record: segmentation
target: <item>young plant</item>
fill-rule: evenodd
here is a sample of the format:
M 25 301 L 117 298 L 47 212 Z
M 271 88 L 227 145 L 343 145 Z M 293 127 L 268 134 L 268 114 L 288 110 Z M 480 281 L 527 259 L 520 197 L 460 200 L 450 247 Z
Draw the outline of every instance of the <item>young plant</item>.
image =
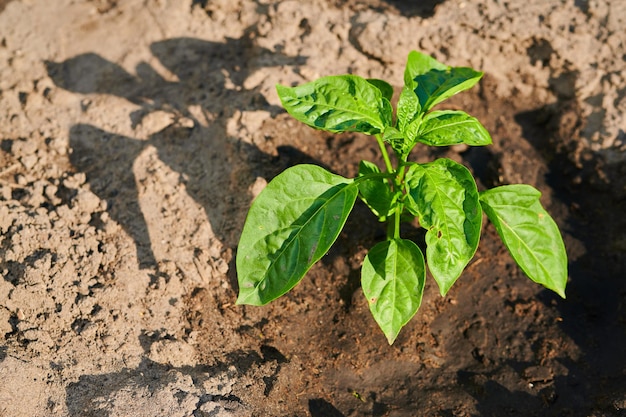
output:
M 462 111 L 433 110 L 434 106 L 455 94 L 476 85 L 483 74 L 470 68 L 446 66 L 429 56 L 414 51 L 409 54 L 404 76 L 404 86 L 399 96 L 395 120 L 391 103 L 393 88 L 385 81 L 351 75 L 329 76 L 293 88 L 277 85 L 277 91 L 283 105 L 290 115 L 314 128 L 334 132 L 358 132 L 374 136 L 380 148 L 385 165 L 383 170 L 371 162 L 361 160 L 358 177 L 351 179 L 345 178 L 314 165 L 297 165 L 286 170 L 271 181 L 252 204 L 242 232 L 236 259 L 239 287 L 238 304 L 263 305 L 290 291 L 328 250 L 338 237 L 357 198 L 361 198 L 379 220 L 388 223 L 386 240 L 375 245 L 364 259 L 361 276 L 362 288 L 374 318 L 391 344 L 401 329 L 416 313 L 421 303 L 426 274 L 424 255 L 415 242 L 400 237 L 400 222 L 417 217 L 420 226 L 426 229 L 426 255 L 429 270 L 444 297 L 474 255 L 479 242 L 484 211 L 517 263 L 530 279 L 554 291 L 563 298 L 567 279 L 567 261 L 564 244 L 556 224 L 539 202 L 540 192 L 529 185 L 507 185 L 480 192 L 469 170 L 461 164 L 444 158 L 421 164 L 408 161 L 409 154 L 417 143 L 435 146 L 448 146 L 463 143 L 472 146 L 488 145 L 492 142 L 489 134 L 479 121 Z M 396 154 L 397 166 L 392 165 L 386 145 Z

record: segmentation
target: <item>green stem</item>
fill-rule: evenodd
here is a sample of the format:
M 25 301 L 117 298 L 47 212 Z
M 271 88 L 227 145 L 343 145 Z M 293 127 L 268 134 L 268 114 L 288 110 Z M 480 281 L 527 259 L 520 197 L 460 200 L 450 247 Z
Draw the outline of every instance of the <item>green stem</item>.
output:
M 398 171 L 398 173 L 396 177 L 396 180 L 398 184 L 398 186 L 401 186 L 404 180 L 404 178 L 406 166 L 404 163 L 402 163 Z
M 383 140 L 381 135 L 380 134 L 376 134 L 375 136 L 379 145 L 385 164 L 386 168 L 389 173 L 392 173 L 396 171 L 393 168 L 387 151 Z
M 398 189 L 399 184 L 398 184 L 396 176 L 396 171 L 393 167 L 383 140 L 381 134 L 376 134 L 375 136 L 381 151 L 385 164 L 388 173 L 391 173 L 393 178 L 389 178 L 389 185 L 394 189 Z M 396 211 L 393 216 L 393 219 L 387 221 L 387 239 L 390 240 L 399 238 L 399 231 L 400 215 L 396 209 Z
M 395 218 L 391 219 L 387 219 L 387 240 L 392 240 L 394 239 L 396 234 L 395 225 L 395 220 L 396 214 L 395 212 L 393 216 Z
M 399 239 L 400 237 L 400 227 L 401 217 L 403 210 L 403 204 L 399 203 L 396 208 L 396 211 L 394 215 L 394 239 Z

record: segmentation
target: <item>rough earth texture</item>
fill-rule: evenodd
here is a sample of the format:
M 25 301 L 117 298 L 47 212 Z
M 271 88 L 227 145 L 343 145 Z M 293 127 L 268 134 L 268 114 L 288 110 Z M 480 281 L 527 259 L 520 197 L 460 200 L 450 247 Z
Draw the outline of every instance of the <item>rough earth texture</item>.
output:
M 619 0 L 435 0 L 408 2 L 393 0 L 56 0 L 0 0 L 0 416 L 316 416 L 626 416 L 626 2 Z M 492 134 L 495 143 L 487 148 L 416 149 L 412 158 L 422 162 L 442 155 L 464 163 L 477 175 L 480 188 L 524 181 L 543 191 L 542 201 L 562 229 L 570 260 L 570 280 L 565 301 L 527 280 L 508 255 L 491 225 L 486 224 L 477 257 L 444 299 L 429 278 L 421 310 L 390 347 L 372 319 L 359 285 L 359 266 L 369 247 L 384 235 L 384 229 L 360 202 L 333 249 L 292 292 L 264 308 L 235 306 L 237 283 L 234 265 L 238 237 L 251 201 L 278 172 L 299 162 L 317 163 L 345 176 L 353 176 L 361 158 L 381 162 L 375 142 L 361 135 L 329 135 L 298 124 L 282 111 L 273 85 L 303 83 L 324 75 L 348 73 L 386 79 L 399 89 L 407 53 L 415 48 L 453 66 L 471 66 L 487 73 L 479 86 L 452 99 L 448 107 L 461 108 L 478 117 Z M 419 241 L 424 235 L 409 224 L 403 234 Z

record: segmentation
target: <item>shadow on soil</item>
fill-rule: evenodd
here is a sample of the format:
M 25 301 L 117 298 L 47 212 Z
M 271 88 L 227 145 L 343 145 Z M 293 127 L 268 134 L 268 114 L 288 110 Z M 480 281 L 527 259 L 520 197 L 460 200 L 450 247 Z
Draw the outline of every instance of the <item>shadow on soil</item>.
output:
M 96 375 L 82 375 L 77 382 L 69 384 L 66 389 L 66 402 L 70 417 L 106 417 L 110 415 L 118 415 L 139 413 L 144 416 L 152 410 L 158 413 L 172 407 L 191 410 L 193 416 L 218 415 L 244 411 L 245 405 L 242 400 L 228 390 L 228 381 L 239 379 L 247 375 L 251 378 L 263 378 L 266 397 L 272 389 L 282 364 L 288 361 L 274 346 L 262 345 L 260 351 L 246 351 L 232 352 L 225 361 L 212 366 L 188 366 L 176 367 L 157 363 L 145 358 L 136 369 L 125 369 L 116 373 Z M 114 400 L 125 397 L 125 392 L 132 396 L 126 404 L 120 405 Z
M 446 0 L 423 0 L 417 1 L 395 0 L 384 0 L 389 4 L 397 9 L 402 14 L 409 17 L 419 16 L 423 18 L 431 18 L 435 13 L 437 6 Z
M 553 191 L 553 198 L 567 207 L 567 212 L 560 215 L 564 232 L 572 236 L 583 245 L 583 253 L 569 264 L 570 280 L 567 287 L 567 299 L 557 303 L 561 318 L 560 327 L 575 343 L 582 352 L 579 360 L 563 360 L 569 375 L 557 377 L 554 383 L 554 393 L 548 395 L 562 397 L 561 404 L 567 401 L 571 411 L 592 413 L 599 411 L 618 416 L 626 414 L 626 354 L 626 258 L 624 254 L 624 242 L 626 200 L 615 193 L 611 182 L 621 180 L 612 176 L 599 156 L 594 156 L 581 166 L 574 166 L 567 153 L 567 140 L 574 132 L 558 132 L 567 102 L 563 102 L 558 110 L 552 105 L 516 115 L 516 120 L 523 129 L 523 137 L 540 152 L 548 163 L 549 171 L 545 179 Z M 539 299 L 550 306 L 554 297 L 546 292 L 542 292 Z
M 129 115 L 134 129 L 156 111 L 164 112 L 171 117 L 171 124 L 144 140 L 118 135 L 88 124 L 74 125 L 70 131 L 71 162 L 79 172 L 84 172 L 92 190 L 108 204 L 107 212 L 126 230 L 136 243 L 139 262 L 142 267 L 156 266 L 151 247 L 149 231 L 138 200 L 138 183 L 133 167 L 139 155 L 149 147 L 156 148 L 160 160 L 180 175 L 180 180 L 191 197 L 204 207 L 214 232 L 222 241 L 241 225 L 231 224 L 232 212 L 240 209 L 234 200 L 227 197 L 228 190 L 246 190 L 256 176 L 271 178 L 293 162 L 286 159 L 306 159 L 294 149 L 282 148 L 284 155 L 272 156 L 264 153 L 254 146 L 227 136 L 226 124 L 237 112 L 263 110 L 275 114 L 281 110 L 269 105 L 259 90 L 243 88 L 244 82 L 253 71 L 263 66 L 298 65 L 305 62 L 304 58 L 286 56 L 253 45 L 253 27 L 242 39 L 230 39 L 224 44 L 188 38 L 170 39 L 152 44 L 151 51 L 161 64 L 177 76 L 178 82 L 165 81 L 149 64 L 142 63 L 136 68 L 137 75 L 131 75 L 119 66 L 95 54 L 83 54 L 59 63 L 46 62 L 48 73 L 57 86 L 70 91 L 84 94 L 97 93 L 118 96 L 140 107 Z M 83 111 L 88 112 L 89 101 L 85 99 Z M 193 107 L 200 108 L 200 112 L 189 111 Z M 253 172 L 238 172 L 246 168 Z
M 311 417 L 346 417 L 331 404 L 323 399 L 310 399 L 308 403 L 309 409 L 310 414 L 311 412 Z

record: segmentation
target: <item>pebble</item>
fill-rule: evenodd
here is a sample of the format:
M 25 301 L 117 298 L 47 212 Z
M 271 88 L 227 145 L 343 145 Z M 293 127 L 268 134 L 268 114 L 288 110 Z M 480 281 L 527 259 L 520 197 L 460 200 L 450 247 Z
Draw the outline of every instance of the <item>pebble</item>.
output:
M 87 190 L 80 190 L 76 196 L 76 202 L 78 207 L 83 211 L 87 213 L 91 213 L 99 210 L 100 203 L 100 199 L 96 195 L 91 192 Z
M 28 170 L 31 170 L 37 163 L 38 159 L 37 155 L 33 154 L 25 156 L 24 156 L 20 158 L 20 161 L 24 167 Z

